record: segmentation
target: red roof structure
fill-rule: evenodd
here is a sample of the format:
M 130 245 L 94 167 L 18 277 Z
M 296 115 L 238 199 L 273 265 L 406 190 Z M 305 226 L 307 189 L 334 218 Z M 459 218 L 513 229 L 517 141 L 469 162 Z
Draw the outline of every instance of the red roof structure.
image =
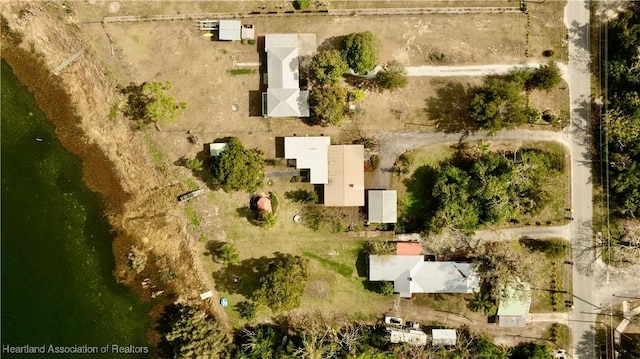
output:
M 421 253 L 421 246 L 419 242 L 397 242 L 397 255 L 420 255 Z
M 258 200 L 257 204 L 258 212 L 272 212 L 272 207 L 270 199 L 266 197 L 262 197 Z

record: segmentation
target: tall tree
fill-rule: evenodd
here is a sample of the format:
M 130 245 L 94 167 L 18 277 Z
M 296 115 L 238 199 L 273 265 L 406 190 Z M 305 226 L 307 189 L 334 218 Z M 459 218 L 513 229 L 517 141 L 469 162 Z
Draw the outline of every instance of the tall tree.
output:
M 533 70 L 530 77 L 526 82 L 526 87 L 529 89 L 541 89 L 547 91 L 549 91 L 559 84 L 562 78 L 561 77 L 560 69 L 556 63 L 552 61 L 548 64 L 542 64 L 537 68 Z
M 514 289 L 516 293 L 524 294 L 526 289 L 526 283 L 534 283 L 539 280 L 540 266 L 540 261 L 537 254 L 530 251 L 517 241 L 511 241 L 507 242 L 492 242 L 484 243 L 477 248 L 474 260 L 474 264 L 479 274 L 484 280 L 492 285 L 491 294 L 493 298 L 501 298 L 504 289 L 508 286 Z
M 314 114 L 314 120 L 316 124 L 324 126 L 329 125 L 339 126 L 343 122 L 345 118 L 347 94 L 347 90 L 338 85 L 325 85 L 323 86 L 315 86 L 310 90 L 309 104 Z
M 502 129 L 512 129 L 527 122 L 525 101 L 523 95 L 523 89 L 517 82 L 509 81 L 507 79 L 496 77 L 489 77 L 483 85 L 474 89 L 469 105 L 469 112 L 472 119 L 478 124 L 480 128 L 487 130 L 492 135 Z
M 224 332 L 219 325 L 202 310 L 194 307 L 181 305 L 176 312 L 169 318 L 170 328 L 168 332 L 164 333 L 164 339 L 171 350 L 171 357 L 176 358 L 224 358 L 228 356 L 228 350 L 231 344 L 231 340 Z
M 127 103 L 123 113 L 134 121 L 134 128 L 140 128 L 144 125 L 155 122 L 160 122 L 168 124 L 174 122 L 180 114 L 180 110 L 186 109 L 186 103 L 182 102 L 178 103 L 173 96 L 166 94 L 174 88 L 171 82 L 154 82 L 144 83 L 140 85 L 130 85 L 121 92 L 127 95 Z
M 310 72 L 311 80 L 320 85 L 324 84 L 335 85 L 340 79 L 343 74 L 348 71 L 348 66 L 339 51 L 335 50 L 331 50 L 327 51 L 321 51 L 314 55 L 309 66 Z
M 307 264 L 306 260 L 298 256 L 293 256 L 288 254 L 276 253 L 275 257 L 269 265 L 267 272 L 260 280 L 260 287 L 254 294 L 254 300 L 258 303 L 268 306 L 275 312 L 279 312 L 291 310 L 299 306 L 306 287 L 306 282 L 308 277 Z
M 369 31 L 365 31 L 366 32 L 353 33 L 346 36 L 344 43 L 342 54 L 348 65 L 352 69 L 357 73 L 363 75 L 374 69 L 377 64 L 380 44 L 379 41 L 375 35 Z
M 238 138 L 234 137 L 229 140 L 225 150 L 221 152 L 219 156 L 213 159 L 211 171 L 216 184 L 220 185 L 226 192 L 238 191 L 242 190 L 253 191 L 262 186 L 264 179 L 265 164 L 260 153 L 255 149 L 245 149 Z

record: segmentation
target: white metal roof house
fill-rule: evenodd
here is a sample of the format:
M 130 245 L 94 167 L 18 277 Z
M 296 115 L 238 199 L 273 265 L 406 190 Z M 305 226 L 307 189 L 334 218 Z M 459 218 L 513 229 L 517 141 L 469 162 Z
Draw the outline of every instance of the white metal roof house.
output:
M 310 183 L 315 184 L 327 184 L 329 180 L 328 169 L 328 152 L 330 145 L 330 137 L 321 136 L 317 137 L 284 137 L 284 157 L 287 159 L 296 159 L 296 169 L 309 169 L 310 173 Z
M 455 329 L 432 329 L 432 346 L 451 346 L 456 345 L 457 336 Z
M 470 263 L 426 261 L 423 255 L 370 255 L 369 260 L 369 281 L 380 281 L 385 280 L 394 282 L 394 292 L 399 293 L 401 297 L 410 298 L 413 293 L 471 293 L 479 289 L 480 279 L 478 274 Z
M 393 190 L 368 190 L 368 221 L 371 223 L 397 223 L 397 191 Z
M 268 117 L 309 117 L 309 107 L 308 103 L 309 91 L 300 91 L 299 84 L 299 69 L 298 34 L 267 34 L 265 37 L 265 51 L 267 55 L 267 79 L 268 83 L 267 92 L 263 93 L 263 116 Z

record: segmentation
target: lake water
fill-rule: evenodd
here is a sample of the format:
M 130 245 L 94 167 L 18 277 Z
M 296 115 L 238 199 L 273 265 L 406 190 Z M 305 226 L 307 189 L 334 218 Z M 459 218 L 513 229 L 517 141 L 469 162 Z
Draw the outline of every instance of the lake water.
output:
M 110 245 L 115 235 L 102 214 L 104 209 L 98 195 L 88 189 L 81 180 L 81 161 L 65 150 L 55 136 L 53 127 L 38 109 L 32 96 L 13 74 L 9 66 L 2 60 L 1 73 L 1 177 L 2 183 L 1 196 L 1 265 L 2 357 L 40 358 L 59 357 L 85 358 L 90 357 L 148 357 L 149 355 L 128 355 L 115 352 L 114 344 L 122 347 L 117 350 L 145 351 L 141 347 L 148 347 L 144 335 L 149 325 L 148 306 L 139 302 L 133 292 L 115 282 L 112 272 L 115 264 Z M 101 350 L 108 345 L 107 354 L 53 355 L 49 351 L 39 355 L 11 355 L 6 352 L 24 344 L 49 350 L 51 345 L 63 348 L 57 350 L 93 350 L 72 347 L 77 346 L 94 346 Z

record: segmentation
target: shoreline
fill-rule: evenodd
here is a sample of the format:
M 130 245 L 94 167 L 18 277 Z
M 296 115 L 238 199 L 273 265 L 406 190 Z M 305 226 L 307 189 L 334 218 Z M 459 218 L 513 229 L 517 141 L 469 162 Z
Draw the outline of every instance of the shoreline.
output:
M 53 11 L 46 11 L 38 15 L 38 21 L 22 26 L 11 26 L 3 20 L 16 14 L 24 4 L 10 5 L 3 10 L 2 58 L 7 62 L 18 79 L 29 89 L 46 118 L 55 126 L 55 133 L 65 149 L 82 161 L 82 178 L 88 188 L 99 194 L 105 209 L 105 216 L 116 235 L 111 247 L 115 262 L 113 272 L 114 279 L 135 292 L 141 302 L 154 301 L 148 314 L 152 323 L 145 334 L 151 345 L 157 346 L 161 338 L 156 327 L 166 305 L 179 301 L 196 303 L 213 315 L 228 332 L 230 328 L 225 312 L 215 306 L 214 300 L 202 303 L 198 294 L 214 288 L 212 280 L 198 262 L 186 225 L 187 220 L 181 207 L 175 205 L 175 192 L 181 192 L 182 186 L 156 170 L 141 132 L 133 132 L 125 119 L 107 120 L 111 104 L 118 98 L 113 81 L 105 71 L 109 68 L 91 53 L 91 45 L 69 24 Z M 60 55 L 79 45 L 87 49 L 82 59 L 59 75 L 54 75 L 51 70 L 59 60 Z M 148 264 L 142 273 L 138 273 L 127 268 L 128 255 L 133 245 L 147 253 Z M 173 270 L 176 279 L 163 280 L 161 270 Z M 163 293 L 159 299 L 153 299 L 154 294 Z

